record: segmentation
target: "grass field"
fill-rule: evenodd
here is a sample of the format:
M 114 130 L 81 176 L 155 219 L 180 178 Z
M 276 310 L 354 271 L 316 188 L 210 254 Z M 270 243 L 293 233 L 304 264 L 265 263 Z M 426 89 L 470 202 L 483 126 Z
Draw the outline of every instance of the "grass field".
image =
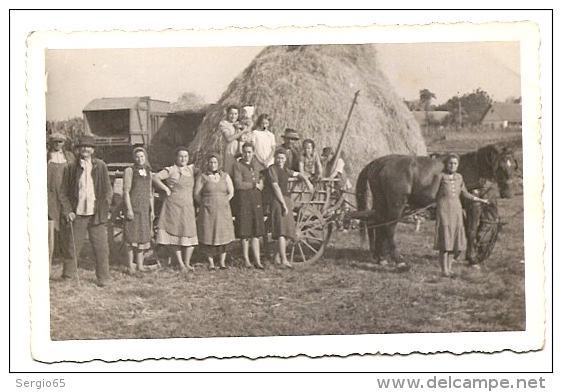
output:
M 109 287 L 97 288 L 88 248 L 83 251 L 79 273 L 80 280 L 64 281 L 53 277 L 50 282 L 51 336 L 53 340 L 242 336 L 364 334 L 422 332 L 499 331 L 517 331 L 525 329 L 525 301 L 522 197 L 520 188 L 513 199 L 499 201 L 500 215 L 506 223 L 490 259 L 482 270 L 473 270 L 463 264 L 454 266 L 457 278 L 441 278 L 436 252 L 432 250 L 434 222 L 424 222 L 417 233 L 411 224 L 398 224 L 397 245 L 412 268 L 407 272 L 398 272 L 391 267 L 381 268 L 374 264 L 359 240 L 357 231 L 335 231 L 323 258 L 315 264 L 297 265 L 294 270 L 280 270 L 267 263 L 267 270 L 247 270 L 242 268 L 237 247 L 233 252 L 233 266 L 227 270 L 210 272 L 198 258 L 195 272 L 185 275 L 172 268 L 164 267 L 136 277 L 126 275 L 124 267 L 112 265 L 112 281 Z M 454 136 L 445 140 L 446 148 L 475 149 L 474 137 Z M 479 145 L 485 145 L 491 137 L 513 141 L 513 135 L 488 135 L 488 139 L 478 138 Z M 60 276 L 61 263 L 54 265 L 52 276 Z

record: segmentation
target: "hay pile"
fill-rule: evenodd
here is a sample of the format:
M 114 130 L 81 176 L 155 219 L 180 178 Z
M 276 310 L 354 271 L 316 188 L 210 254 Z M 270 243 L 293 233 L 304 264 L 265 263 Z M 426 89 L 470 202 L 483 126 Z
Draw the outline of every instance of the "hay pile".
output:
M 356 90 L 361 90 L 343 146 L 347 164 L 346 168 L 353 181 L 366 163 L 377 157 L 393 153 L 427 155 L 426 147 L 418 124 L 379 68 L 374 45 L 313 45 L 309 46 L 273 46 L 265 48 L 237 78 L 233 80 L 218 102 L 205 117 L 194 140 L 190 145 L 190 151 L 197 164 L 201 164 L 204 155 L 210 151 L 220 151 L 222 144 L 221 136 L 217 129 L 220 121 L 225 118 L 225 109 L 229 104 L 256 106 L 255 117 L 262 113 L 268 113 L 272 118 L 271 130 L 275 133 L 279 145 L 285 128 L 289 127 L 297 129 L 302 138 L 312 138 L 316 143 L 318 152 L 325 146 L 336 147 L 347 117 Z

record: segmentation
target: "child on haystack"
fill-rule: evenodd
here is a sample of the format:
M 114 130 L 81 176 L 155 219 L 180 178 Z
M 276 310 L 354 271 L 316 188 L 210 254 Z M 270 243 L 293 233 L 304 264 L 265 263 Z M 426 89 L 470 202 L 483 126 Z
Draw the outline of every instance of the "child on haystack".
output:
M 274 153 L 276 149 L 276 143 L 275 136 L 269 129 L 271 121 L 269 114 L 261 113 L 257 120 L 255 128 L 252 133 L 252 138 L 251 140 L 255 147 L 255 152 L 254 157 L 259 164 L 260 171 L 266 169 L 274 162 Z
M 241 132 L 241 136 L 238 140 L 238 152 L 236 156 L 237 160 L 242 157 L 242 146 L 247 142 L 251 141 L 252 136 L 251 132 L 253 128 L 254 122 L 253 123 L 254 106 L 244 106 L 241 111 L 239 119 L 235 126 L 238 128 L 238 132 Z

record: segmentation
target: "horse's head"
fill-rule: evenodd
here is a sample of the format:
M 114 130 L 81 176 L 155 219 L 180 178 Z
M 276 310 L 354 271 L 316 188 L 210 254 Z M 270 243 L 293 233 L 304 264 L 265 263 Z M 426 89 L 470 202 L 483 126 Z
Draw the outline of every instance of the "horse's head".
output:
M 513 180 L 515 176 L 518 164 L 514 157 L 512 150 L 506 147 L 502 147 L 491 145 L 478 150 L 477 154 L 479 159 L 480 167 L 483 168 L 481 163 L 485 163 L 489 178 L 498 183 L 500 190 L 500 194 L 502 198 L 509 198 L 513 197 Z

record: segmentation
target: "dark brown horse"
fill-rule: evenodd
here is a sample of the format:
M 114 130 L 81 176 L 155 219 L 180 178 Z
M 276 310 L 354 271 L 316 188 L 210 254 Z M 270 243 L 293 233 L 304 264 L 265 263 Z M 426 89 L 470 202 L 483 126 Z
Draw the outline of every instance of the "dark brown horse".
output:
M 433 179 L 436 174 L 442 171 L 444 167 L 441 159 L 400 155 L 389 155 L 371 161 L 360 173 L 357 181 L 356 194 L 358 211 L 368 211 L 368 189 L 371 189 L 373 213 L 364 220 L 369 237 L 370 250 L 374 259 L 380 262 L 390 259 L 401 263 L 402 258 L 396 248 L 394 237 L 397 223 L 403 215 L 406 207 L 413 209 L 425 207 L 433 203 L 437 192 Z M 494 145 L 488 145 L 472 153 L 461 155 L 458 171 L 462 175 L 469 191 L 480 188 L 486 179 L 498 183 L 502 197 L 512 197 L 512 182 L 517 166 L 511 150 Z

